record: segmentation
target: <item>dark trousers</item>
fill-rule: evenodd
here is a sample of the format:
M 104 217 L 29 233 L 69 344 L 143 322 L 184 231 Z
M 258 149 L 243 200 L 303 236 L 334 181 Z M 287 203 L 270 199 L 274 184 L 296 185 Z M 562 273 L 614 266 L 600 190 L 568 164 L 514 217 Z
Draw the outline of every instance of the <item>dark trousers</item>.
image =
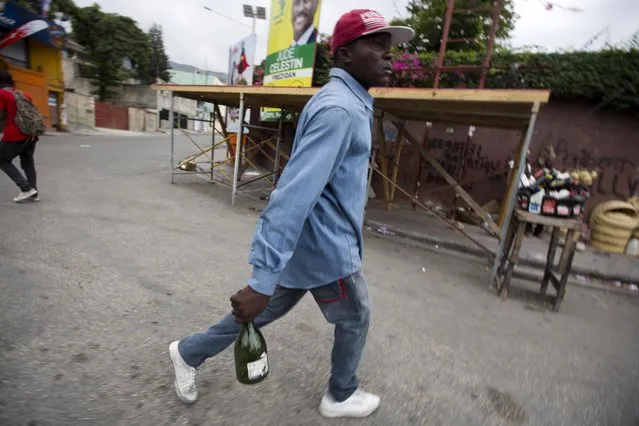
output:
M 32 189 L 37 189 L 35 164 L 34 163 L 34 153 L 36 146 L 36 141 L 25 141 L 23 142 L 0 142 L 0 169 L 4 171 L 14 182 L 19 187 L 21 191 L 26 192 Z M 14 159 L 19 156 L 20 158 L 20 165 L 26 176 L 26 178 L 12 163 Z

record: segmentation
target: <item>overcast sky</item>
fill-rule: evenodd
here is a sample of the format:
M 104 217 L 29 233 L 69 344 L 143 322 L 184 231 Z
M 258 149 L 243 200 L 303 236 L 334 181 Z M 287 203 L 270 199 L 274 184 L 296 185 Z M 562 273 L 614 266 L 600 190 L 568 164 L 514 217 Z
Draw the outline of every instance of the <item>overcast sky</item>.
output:
M 145 31 L 154 22 L 162 24 L 167 52 L 171 60 L 178 62 L 224 72 L 228 69 L 228 47 L 251 32 L 251 21 L 242 15 L 241 5 L 251 0 L 180 0 L 75 0 L 79 6 L 87 6 L 97 2 L 106 11 L 131 16 Z M 595 34 L 609 26 L 609 38 L 612 43 L 627 40 L 639 27 L 639 0 L 555 0 L 560 6 L 571 7 L 578 6 L 582 11 L 577 13 L 555 8 L 548 12 L 540 0 L 515 0 L 517 13 L 522 16 L 517 23 L 513 36 L 513 46 L 539 45 L 551 50 L 566 48 L 579 48 Z M 320 23 L 320 31 L 331 34 L 338 17 L 348 10 L 365 7 L 377 10 L 389 19 L 400 14 L 406 15 L 405 7 L 409 0 L 322 0 Z M 268 26 L 266 21 L 258 21 L 256 32 L 258 36 L 256 59 L 258 63 L 265 57 Z M 269 14 L 272 0 L 252 0 L 253 5 L 266 7 Z M 205 5 L 228 18 L 203 9 Z M 593 47 L 600 47 L 605 40 L 603 36 Z

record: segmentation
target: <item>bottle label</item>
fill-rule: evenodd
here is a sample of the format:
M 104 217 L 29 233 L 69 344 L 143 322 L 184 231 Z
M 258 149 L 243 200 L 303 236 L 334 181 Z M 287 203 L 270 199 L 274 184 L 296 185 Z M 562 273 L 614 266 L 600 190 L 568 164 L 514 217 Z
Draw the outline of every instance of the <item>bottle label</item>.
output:
M 268 353 L 264 352 L 257 361 L 251 362 L 247 364 L 248 376 L 248 380 L 253 380 L 258 379 L 264 376 L 268 373 L 268 363 L 267 354 Z

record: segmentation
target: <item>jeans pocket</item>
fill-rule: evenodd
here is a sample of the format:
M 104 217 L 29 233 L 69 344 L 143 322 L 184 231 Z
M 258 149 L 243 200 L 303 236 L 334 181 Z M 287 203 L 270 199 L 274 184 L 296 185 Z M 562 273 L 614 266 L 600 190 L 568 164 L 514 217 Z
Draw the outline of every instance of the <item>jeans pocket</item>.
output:
M 313 296 L 315 300 L 318 304 L 328 304 L 336 302 L 347 299 L 346 287 L 343 279 L 339 279 L 339 280 L 335 282 L 328 285 L 312 289 L 310 291 Z

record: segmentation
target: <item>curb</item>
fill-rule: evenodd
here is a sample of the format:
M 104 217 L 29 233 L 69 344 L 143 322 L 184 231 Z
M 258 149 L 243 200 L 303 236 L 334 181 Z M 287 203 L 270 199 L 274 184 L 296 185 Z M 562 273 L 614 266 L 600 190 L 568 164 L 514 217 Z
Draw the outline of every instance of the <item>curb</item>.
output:
M 384 228 L 389 231 L 388 236 L 396 236 L 426 244 L 441 246 L 445 248 L 483 258 L 489 258 L 484 251 L 458 242 L 439 238 L 407 231 L 379 222 L 372 220 L 365 220 L 365 226 L 373 228 Z M 619 281 L 633 283 L 639 283 L 639 277 L 616 273 L 613 271 L 602 271 L 590 268 L 574 267 L 571 270 L 571 274 L 584 276 L 597 279 L 611 281 Z M 544 270 L 545 266 L 545 262 L 521 252 L 519 265 Z

